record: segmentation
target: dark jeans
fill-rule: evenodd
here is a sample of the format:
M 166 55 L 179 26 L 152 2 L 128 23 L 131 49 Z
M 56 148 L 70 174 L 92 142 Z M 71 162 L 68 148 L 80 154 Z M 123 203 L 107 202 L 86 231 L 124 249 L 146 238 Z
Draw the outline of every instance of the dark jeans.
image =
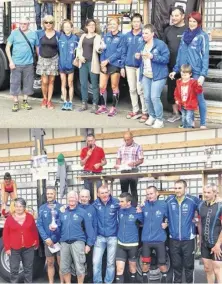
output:
M 86 2 L 81 2 L 81 29 L 84 29 L 85 27 L 86 18 L 87 19 L 93 19 L 94 17 L 94 16 L 95 2 L 91 3 L 93 4 L 89 4 Z
M 90 191 L 91 199 L 91 204 L 94 200 L 94 181 L 93 181 L 89 179 L 84 179 L 84 188 L 89 190 Z M 99 178 L 97 182 L 96 180 L 96 185 L 97 189 L 102 186 L 102 182 Z M 85 172 L 87 175 L 87 173 L 92 174 L 94 173 Z
M 86 62 L 85 64 L 84 62 L 79 70 L 80 79 L 81 87 L 82 102 L 87 102 L 88 100 L 88 77 L 90 74 L 90 80 L 92 85 L 93 97 L 93 103 L 97 105 L 98 104 L 99 96 L 99 75 L 91 72 L 91 62 Z
M 85 278 L 85 282 L 88 283 L 93 283 L 93 264 L 92 266 L 93 260 L 93 247 L 91 247 L 91 249 L 89 253 L 87 254 L 86 255 L 87 272 L 87 274 Z
M 130 190 L 133 197 L 132 205 L 135 206 L 137 206 L 138 201 L 137 186 L 138 182 L 138 178 L 127 178 L 125 179 L 121 179 L 120 181 L 122 194 L 124 192 L 128 192 L 130 187 Z M 133 169 L 130 171 L 122 171 L 122 173 L 133 173 L 138 172 L 138 169 Z
M 22 248 L 17 250 L 11 249 L 10 264 L 10 273 L 11 283 L 19 283 L 19 273 L 20 261 L 22 261 L 24 272 L 24 283 L 32 283 L 33 264 L 34 260 L 34 247 L 30 247 L 32 248 Z
M 36 17 L 36 21 L 37 29 L 41 29 L 41 10 L 42 4 L 38 3 L 38 0 L 34 0 L 35 11 Z M 53 4 L 51 3 L 45 3 L 44 6 L 44 12 L 46 9 L 47 14 L 49 15 L 53 15 Z

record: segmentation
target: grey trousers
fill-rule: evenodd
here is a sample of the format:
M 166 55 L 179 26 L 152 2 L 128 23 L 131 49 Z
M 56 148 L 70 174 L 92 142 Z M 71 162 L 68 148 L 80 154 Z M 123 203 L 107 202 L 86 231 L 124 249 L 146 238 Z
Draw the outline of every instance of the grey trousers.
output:
M 10 277 L 11 283 L 19 283 L 19 272 L 20 262 L 21 260 L 23 265 L 24 271 L 24 283 L 32 283 L 33 264 L 34 260 L 34 247 L 30 247 L 32 248 L 22 248 L 18 250 L 11 249 L 10 264 Z

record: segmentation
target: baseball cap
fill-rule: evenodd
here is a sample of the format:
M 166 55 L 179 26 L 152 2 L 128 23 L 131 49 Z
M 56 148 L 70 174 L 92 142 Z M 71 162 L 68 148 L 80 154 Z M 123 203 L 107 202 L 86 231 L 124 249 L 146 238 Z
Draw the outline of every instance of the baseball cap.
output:
M 60 166 L 64 165 L 65 162 L 64 155 L 60 153 L 57 158 L 57 161 Z

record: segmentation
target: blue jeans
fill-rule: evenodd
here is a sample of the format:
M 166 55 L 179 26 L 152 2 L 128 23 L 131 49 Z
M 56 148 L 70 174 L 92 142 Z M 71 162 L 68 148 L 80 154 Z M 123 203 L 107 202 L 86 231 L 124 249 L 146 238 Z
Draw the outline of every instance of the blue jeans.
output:
M 192 110 L 186 110 L 183 108 L 181 108 L 182 118 L 182 122 L 183 128 L 192 128 L 194 120 L 194 111 Z
M 206 121 L 207 109 L 206 102 L 204 96 L 204 95 L 202 92 L 200 95 L 199 93 L 197 97 L 198 99 L 199 112 L 200 116 L 200 126 L 204 126 L 206 125 Z M 199 75 L 193 75 L 194 80 L 199 78 Z
M 87 102 L 88 100 L 88 78 L 90 75 L 90 80 L 92 85 L 93 99 L 93 103 L 97 105 L 99 100 L 99 75 L 91 72 L 91 62 L 86 62 L 85 64 L 84 62 L 79 70 L 80 79 L 81 87 L 82 102 Z
M 115 261 L 117 245 L 117 237 L 109 237 L 97 236 L 96 242 L 94 246 L 93 255 L 93 283 L 108 283 L 112 283 L 114 279 L 115 275 Z M 102 275 L 102 261 L 104 252 L 107 247 L 107 261 L 106 272 L 104 282 L 103 282 Z
M 37 29 L 41 29 L 41 10 L 42 4 L 38 3 L 38 0 L 34 0 L 34 4 L 36 17 L 36 21 Z M 51 3 L 45 3 L 43 8 L 45 12 L 46 9 L 47 15 L 53 15 L 53 4 Z
M 166 83 L 166 78 L 161 80 L 153 81 L 153 79 L 148 78 L 145 76 L 143 76 L 142 81 L 142 82 L 144 93 L 145 102 L 147 106 L 148 110 L 148 114 L 154 118 L 161 120 L 163 120 L 163 106 L 160 98 L 164 87 Z

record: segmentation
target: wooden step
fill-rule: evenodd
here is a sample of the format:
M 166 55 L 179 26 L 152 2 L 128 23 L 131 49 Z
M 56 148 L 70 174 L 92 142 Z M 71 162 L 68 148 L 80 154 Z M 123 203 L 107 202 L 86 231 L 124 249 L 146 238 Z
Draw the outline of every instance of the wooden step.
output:
M 207 106 L 207 121 L 209 122 L 222 123 L 222 105 L 220 108 L 221 102 L 218 102 L 218 105 L 220 106 L 216 106 L 217 104 L 215 101 L 214 104 L 215 102 L 215 106 Z M 195 111 L 195 117 L 199 118 L 200 117 L 199 115 L 199 111 Z

